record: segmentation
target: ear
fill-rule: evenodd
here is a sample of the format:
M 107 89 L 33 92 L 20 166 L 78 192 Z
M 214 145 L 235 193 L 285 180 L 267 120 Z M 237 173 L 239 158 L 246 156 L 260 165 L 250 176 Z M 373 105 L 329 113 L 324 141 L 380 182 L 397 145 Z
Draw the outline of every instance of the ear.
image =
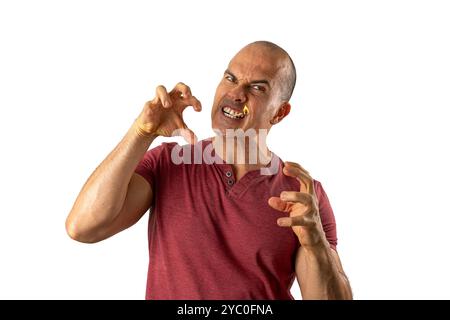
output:
M 289 114 L 291 107 L 290 103 L 289 102 L 285 102 L 281 104 L 273 118 L 270 121 L 271 125 L 279 123 L 281 120 Z

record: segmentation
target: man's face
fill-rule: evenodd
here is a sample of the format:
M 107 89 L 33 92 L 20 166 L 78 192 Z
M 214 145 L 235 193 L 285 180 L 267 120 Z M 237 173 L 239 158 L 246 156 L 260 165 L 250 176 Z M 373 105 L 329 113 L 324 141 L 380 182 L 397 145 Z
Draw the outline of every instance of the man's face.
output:
M 283 60 L 278 53 L 263 47 L 255 46 L 248 46 L 241 50 L 230 62 L 216 90 L 211 116 L 213 129 L 219 130 L 224 134 L 226 129 L 239 129 L 246 130 L 252 128 L 256 130 L 261 129 L 269 129 L 271 126 L 270 121 L 273 117 L 281 103 L 279 74 L 284 65 Z M 248 114 L 244 114 L 244 106 L 248 108 Z

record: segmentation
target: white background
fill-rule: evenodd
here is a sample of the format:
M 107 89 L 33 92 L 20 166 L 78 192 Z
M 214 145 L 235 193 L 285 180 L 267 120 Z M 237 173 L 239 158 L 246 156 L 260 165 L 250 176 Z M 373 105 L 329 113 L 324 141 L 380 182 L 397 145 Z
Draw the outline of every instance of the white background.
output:
M 339 252 L 357 299 L 450 299 L 450 262 L 448 251 L 450 158 L 448 145 L 450 96 L 450 7 L 448 1 L 227 1 L 0 1 L 0 132 L 1 142 L 0 189 L 0 298 L 55 298 L 144 299 L 148 257 L 146 233 L 147 215 L 134 227 L 106 241 L 93 245 L 79 244 L 66 237 L 64 222 L 76 196 L 87 177 L 122 137 L 147 100 L 151 99 L 158 83 L 171 88 L 178 80 L 189 84 L 204 106 L 202 114 L 185 111 L 186 122 L 202 139 L 211 136 L 210 109 L 215 88 L 229 60 L 236 51 L 249 42 L 262 39 L 273 41 L 285 48 L 296 62 L 299 80 L 292 101 L 292 112 L 269 136 L 270 147 L 284 159 L 301 163 L 322 183 L 330 198 L 338 222 Z M 293 287 L 295 298 L 300 298 L 298 287 Z

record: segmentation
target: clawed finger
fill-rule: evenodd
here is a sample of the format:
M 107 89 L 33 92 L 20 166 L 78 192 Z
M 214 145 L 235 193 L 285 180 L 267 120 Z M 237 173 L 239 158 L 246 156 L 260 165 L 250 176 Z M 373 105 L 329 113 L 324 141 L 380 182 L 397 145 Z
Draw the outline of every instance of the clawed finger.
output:
M 202 110 L 202 106 L 200 101 L 194 96 L 192 96 L 188 99 L 187 104 L 188 102 L 187 106 L 190 105 L 194 108 L 195 111 L 200 112 Z
M 280 195 L 280 199 L 284 201 L 295 202 L 300 203 L 306 206 L 310 206 L 312 202 L 312 197 L 310 194 L 302 192 L 288 191 L 283 191 Z
M 313 181 L 313 179 L 307 174 L 298 167 L 296 166 L 289 165 L 285 165 L 283 169 L 283 173 L 288 176 L 295 178 L 300 182 L 300 191 L 305 192 L 309 194 L 314 194 Z
M 296 215 L 298 216 L 286 217 L 278 218 L 277 220 L 277 224 L 282 227 L 293 227 L 297 226 L 306 227 L 310 228 L 315 226 L 316 224 L 315 220 L 310 217 L 306 215 Z
M 277 219 L 277 224 L 282 227 L 302 226 L 307 226 L 308 224 L 308 222 L 305 216 L 295 216 L 291 217 L 285 217 Z
M 159 85 L 156 89 L 156 97 L 157 101 L 161 102 L 161 103 L 164 108 L 168 108 L 172 105 L 172 101 L 166 89 L 163 85 Z
M 270 206 L 274 209 L 283 212 L 289 212 L 291 207 L 292 207 L 292 204 L 290 204 L 282 200 L 278 197 L 270 197 L 268 201 L 269 206 Z
M 183 83 L 184 82 L 178 82 L 174 88 L 171 93 L 177 92 L 183 99 L 185 98 L 189 98 L 192 96 L 190 87 Z
M 298 168 L 306 174 L 309 175 L 309 172 L 305 169 L 299 164 L 294 162 L 286 161 L 285 164 L 287 166 L 291 166 L 296 167 Z

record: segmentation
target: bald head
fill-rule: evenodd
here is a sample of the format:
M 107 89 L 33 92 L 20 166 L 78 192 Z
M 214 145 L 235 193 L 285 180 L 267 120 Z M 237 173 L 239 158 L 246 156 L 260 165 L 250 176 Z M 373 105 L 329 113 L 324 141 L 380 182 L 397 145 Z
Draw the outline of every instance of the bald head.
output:
M 240 50 L 230 61 L 216 90 L 212 112 L 212 120 L 213 128 L 226 129 L 237 128 L 245 130 L 250 129 L 264 129 L 269 130 L 273 125 L 278 123 L 289 114 L 291 107 L 289 101 L 294 89 L 296 78 L 295 68 L 292 60 L 285 50 L 273 43 L 266 41 L 258 41 L 249 44 Z M 242 113 L 245 108 L 246 113 Z
M 271 55 L 277 57 L 280 65 L 280 68 L 278 72 L 278 75 L 281 87 L 280 98 L 283 101 L 289 101 L 292 95 L 296 82 L 296 69 L 294 63 L 288 53 L 282 48 L 274 43 L 267 41 L 257 41 L 247 45 L 241 50 L 252 49 L 257 49 L 265 51 Z

